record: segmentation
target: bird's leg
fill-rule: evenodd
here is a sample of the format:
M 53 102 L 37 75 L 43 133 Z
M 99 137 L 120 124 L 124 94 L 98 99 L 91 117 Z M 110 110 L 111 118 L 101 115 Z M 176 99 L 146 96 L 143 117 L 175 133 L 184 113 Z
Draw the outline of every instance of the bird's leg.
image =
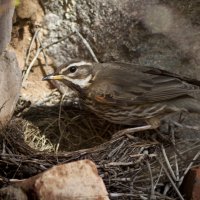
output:
M 187 125 L 184 123 L 183 123 L 184 121 L 187 117 L 188 116 L 183 114 L 188 114 L 188 112 L 186 111 L 181 111 L 179 117 L 180 118 L 176 121 L 169 120 L 168 123 L 168 128 L 169 126 L 168 131 L 170 133 L 171 133 L 171 129 L 179 128 L 186 129 L 194 130 L 199 131 L 200 129 L 200 127 L 199 126 L 195 126 Z
M 189 114 L 188 113 L 187 111 L 181 111 L 179 116 L 178 123 L 183 123 L 186 118 L 187 115 L 183 115 L 185 114 Z
M 143 126 L 131 128 L 127 128 L 116 132 L 112 137 L 112 138 L 116 138 L 120 137 L 124 135 L 131 134 L 137 132 L 149 130 L 155 129 L 150 125 L 145 125 Z
M 163 119 L 162 119 L 159 129 L 159 131 L 160 133 L 166 135 L 164 134 L 171 135 L 170 133 L 174 132 L 175 128 L 175 126 L 174 121 L 170 118 L 165 118 Z
M 114 134 L 113 137 L 114 138 L 120 137 L 127 134 L 131 134 L 137 132 L 145 131 L 148 130 L 157 129 L 160 125 L 160 119 L 155 117 L 154 119 L 153 117 L 145 120 L 147 124 L 147 125 L 142 126 L 138 127 L 131 128 L 127 128 L 119 131 Z

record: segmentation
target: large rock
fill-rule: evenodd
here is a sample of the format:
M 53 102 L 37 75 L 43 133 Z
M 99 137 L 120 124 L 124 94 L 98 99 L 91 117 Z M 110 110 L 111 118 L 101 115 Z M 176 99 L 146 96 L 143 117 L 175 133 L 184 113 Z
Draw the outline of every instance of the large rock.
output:
M 14 183 L 14 185 L 21 188 L 29 197 L 34 196 L 38 197 L 38 199 L 49 200 L 57 200 L 55 199 L 64 200 L 76 200 L 80 199 L 89 200 L 109 200 L 107 191 L 104 184 L 102 178 L 98 174 L 97 168 L 93 162 L 89 160 L 80 160 L 80 161 L 59 165 L 52 168 L 42 173 L 30 178 Z
M 14 7 L 13 2 L 12 0 L 1 0 L 0 3 L 0 36 L 0 54 L 1 54 L 10 41 L 11 37 L 12 23 L 12 19 L 14 11 Z
M 96 55 L 101 62 L 118 61 L 132 62 L 155 67 L 162 68 L 185 75 L 200 79 L 200 48 L 199 23 L 198 0 L 193 0 L 189 2 L 176 0 L 172 1 L 160 0 L 103 0 L 75 0 L 67 1 L 59 0 L 57 1 L 44 1 L 43 5 L 45 9 L 46 13 L 44 20 L 44 26 L 47 30 L 47 36 L 45 40 L 48 44 L 61 38 L 68 36 L 66 40 L 49 48 L 48 52 L 58 65 L 74 57 L 81 57 L 85 59 L 92 59 L 90 54 L 77 34 L 72 34 L 76 28 L 90 44 Z
M 200 167 L 193 167 L 195 168 L 191 168 L 187 175 L 185 176 L 182 186 L 182 192 L 184 193 L 185 197 L 186 200 L 199 200 L 200 198 Z
M 15 54 L 14 52 L 5 51 L 0 57 L 0 91 L 1 95 L 0 102 L 0 121 L 1 125 L 7 124 L 5 123 L 8 122 L 12 115 L 14 110 L 20 93 L 21 83 L 21 72 L 18 67 L 18 65 Z
M 20 90 L 21 82 L 21 73 L 18 67 L 17 59 L 16 58 L 15 53 L 5 49 L 9 42 L 10 42 L 12 26 L 12 18 L 14 10 L 13 0 L 2 0 L 0 3 L 0 58 L 0 92 L 1 96 L 0 101 L 0 127 L 1 127 L 7 123 L 10 119 L 12 115 L 15 108 L 16 103 L 18 99 Z
M 28 198 L 21 188 L 10 186 L 9 186 L 5 188 L 1 188 L 0 191 L 0 199 L 13 200 L 28 200 Z

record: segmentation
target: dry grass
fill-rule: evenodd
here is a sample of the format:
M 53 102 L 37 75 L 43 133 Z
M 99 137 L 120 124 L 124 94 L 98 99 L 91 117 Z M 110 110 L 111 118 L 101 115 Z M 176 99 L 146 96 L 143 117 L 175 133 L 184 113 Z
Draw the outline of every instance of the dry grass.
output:
M 62 107 L 61 113 L 59 118 L 59 106 L 48 107 L 35 107 L 31 108 L 28 112 L 23 115 L 25 132 L 25 139 L 28 144 L 32 147 L 38 150 L 47 150 L 52 152 L 65 151 L 73 151 L 84 148 L 89 148 L 103 143 L 110 139 L 112 134 L 119 130 L 120 130 L 121 126 L 108 123 L 104 120 L 98 118 L 94 115 L 90 113 L 77 109 L 73 109 L 69 107 Z

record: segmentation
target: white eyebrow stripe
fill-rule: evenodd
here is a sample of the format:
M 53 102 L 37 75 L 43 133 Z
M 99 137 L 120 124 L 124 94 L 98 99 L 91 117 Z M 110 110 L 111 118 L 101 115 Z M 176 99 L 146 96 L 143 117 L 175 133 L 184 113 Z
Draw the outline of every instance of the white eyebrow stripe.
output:
M 65 71 L 69 69 L 71 66 L 75 66 L 88 65 L 92 65 L 92 63 L 83 61 L 79 61 L 81 62 L 73 63 L 72 63 L 65 68 L 63 68 L 60 72 L 61 74 Z

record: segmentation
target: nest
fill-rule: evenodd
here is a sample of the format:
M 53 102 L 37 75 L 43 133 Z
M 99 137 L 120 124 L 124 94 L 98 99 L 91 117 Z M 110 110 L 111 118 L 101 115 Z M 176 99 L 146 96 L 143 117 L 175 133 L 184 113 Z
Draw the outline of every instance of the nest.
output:
M 186 139 L 180 137 L 176 138 L 177 132 L 181 132 L 181 128 L 172 129 L 168 134 L 162 133 L 158 130 L 144 131 L 132 134 L 126 134 L 116 137 L 112 135 L 125 127 L 109 123 L 85 111 L 78 109 L 72 109 L 68 107 L 64 107 L 60 110 L 60 106 L 49 107 L 47 106 L 31 107 L 19 117 L 13 118 L 9 125 L 1 131 L 0 140 L 1 155 L 0 159 L 1 177 L 0 182 L 2 186 L 8 185 L 12 178 L 23 179 L 37 174 L 57 164 L 66 163 L 82 159 L 90 159 L 96 163 L 100 175 L 103 179 L 111 199 L 169 199 L 182 198 L 179 189 L 187 172 L 192 166 L 200 164 L 199 154 L 200 150 L 200 139 Z

